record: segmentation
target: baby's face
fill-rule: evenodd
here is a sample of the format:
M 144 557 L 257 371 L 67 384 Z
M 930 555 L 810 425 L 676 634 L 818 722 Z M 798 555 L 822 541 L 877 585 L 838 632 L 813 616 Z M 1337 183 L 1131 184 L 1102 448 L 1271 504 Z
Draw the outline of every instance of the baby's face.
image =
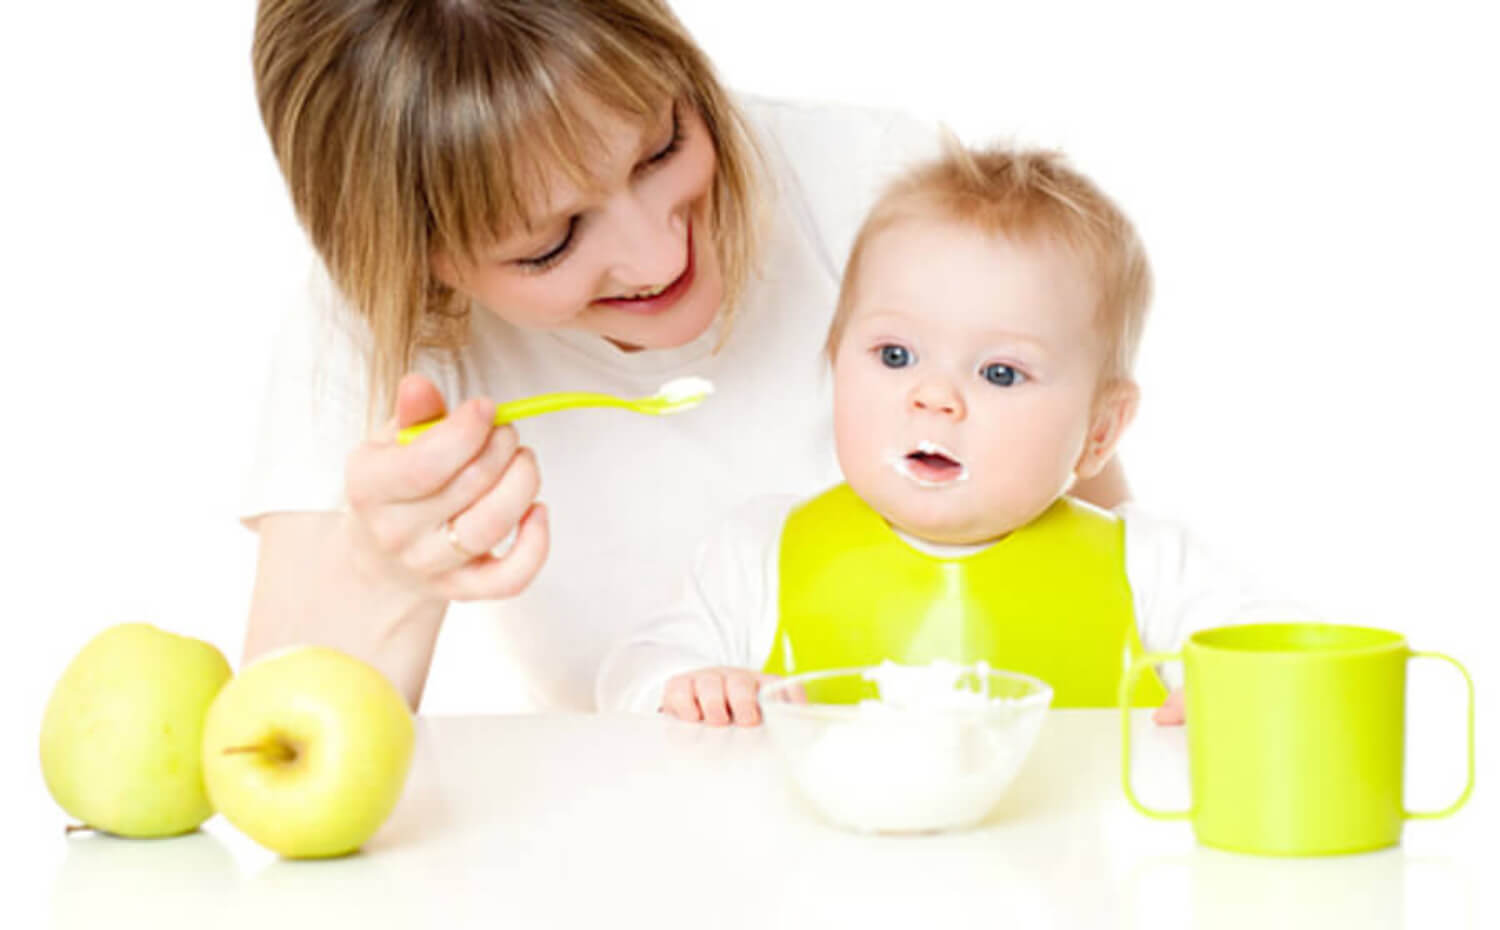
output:
M 935 542 L 974 543 L 998 538 L 1038 516 L 1071 483 L 1088 439 L 1105 346 L 1094 324 L 1094 291 L 1074 259 L 1059 247 L 1018 243 L 935 220 L 905 220 L 884 231 L 867 244 L 848 323 L 834 357 L 836 443 L 842 471 L 855 492 L 898 529 Z

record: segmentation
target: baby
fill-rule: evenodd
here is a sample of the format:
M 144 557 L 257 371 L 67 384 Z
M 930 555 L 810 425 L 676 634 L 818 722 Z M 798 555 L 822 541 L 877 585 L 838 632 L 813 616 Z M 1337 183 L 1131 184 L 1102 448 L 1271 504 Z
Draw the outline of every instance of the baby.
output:
M 756 500 L 702 545 L 680 598 L 611 651 L 601 668 L 597 693 L 601 709 L 659 710 L 687 721 L 758 724 L 757 689 L 768 676 L 880 663 L 976 662 L 1032 674 L 1053 685 L 1055 707 L 1113 707 L 1127 659 L 1143 651 L 1170 651 L 1192 630 L 1248 617 L 1262 605 L 1179 529 L 1126 505 L 1111 513 L 1070 498 L 1068 489 L 1104 468 L 1137 410 L 1139 391 L 1131 373 L 1152 289 L 1147 256 L 1129 220 L 1095 185 L 1050 151 L 965 150 L 953 142 L 945 155 L 904 175 L 882 194 L 855 239 L 826 346 L 834 375 L 835 442 L 845 482 L 811 499 Z M 1159 706 L 1169 697 L 1163 679 L 1144 675 L 1131 698 L 1136 706 Z M 1181 720 L 1176 699 L 1157 713 L 1159 723 Z

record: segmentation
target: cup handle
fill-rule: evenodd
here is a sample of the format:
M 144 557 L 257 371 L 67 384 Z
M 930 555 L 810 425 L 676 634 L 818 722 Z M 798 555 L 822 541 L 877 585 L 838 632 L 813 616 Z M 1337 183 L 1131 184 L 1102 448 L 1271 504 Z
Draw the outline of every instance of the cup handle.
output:
M 1164 820 L 1175 820 L 1188 819 L 1193 815 L 1191 810 L 1167 811 L 1151 808 L 1141 803 L 1134 792 L 1131 779 L 1131 745 L 1130 741 L 1131 723 L 1130 715 L 1131 705 L 1130 697 L 1135 681 L 1146 668 L 1161 663 L 1182 660 L 1179 653 L 1168 654 L 1146 653 L 1137 658 L 1131 665 L 1121 681 L 1118 697 L 1122 723 L 1122 782 L 1127 799 L 1136 810 L 1148 817 Z
M 1468 696 L 1467 721 L 1467 781 L 1463 792 L 1455 802 L 1442 810 L 1427 812 L 1403 810 L 1403 816 L 1407 819 L 1436 819 L 1450 816 L 1464 806 L 1470 798 L 1474 786 L 1475 768 L 1474 735 L 1474 691 L 1472 679 L 1466 669 L 1459 661 L 1445 654 L 1433 652 L 1409 651 L 1407 661 L 1422 658 L 1444 661 L 1454 666 L 1464 678 Z

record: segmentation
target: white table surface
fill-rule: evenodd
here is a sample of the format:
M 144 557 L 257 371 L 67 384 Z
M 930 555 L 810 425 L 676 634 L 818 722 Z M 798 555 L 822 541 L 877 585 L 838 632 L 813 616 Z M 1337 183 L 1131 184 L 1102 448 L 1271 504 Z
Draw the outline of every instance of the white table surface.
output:
M 1118 787 L 1118 717 L 1108 711 L 1053 711 L 1026 766 L 995 814 L 977 829 L 960 833 L 903 837 L 856 835 L 825 826 L 791 793 L 764 730 L 708 729 L 650 717 L 562 715 L 421 718 L 414 767 L 399 809 L 361 855 L 325 862 L 281 862 L 216 817 L 195 835 L 141 842 L 62 832 L 64 813 L 41 808 L 23 823 L 24 847 L 11 835 L 0 926 L 70 928 L 359 927 L 787 927 L 934 926 L 1041 928 L 1472 928 L 1500 926 L 1500 867 L 1488 861 L 1498 826 L 1482 782 L 1468 808 L 1448 821 L 1409 823 L 1401 848 L 1358 856 L 1297 860 L 1261 859 L 1200 848 L 1186 823 L 1150 821 L 1131 810 Z M 1140 794 L 1163 804 L 1186 797 L 1186 733 L 1141 724 L 1138 747 Z M 1408 800 L 1442 800 L 1462 764 L 1456 728 L 1410 764 Z

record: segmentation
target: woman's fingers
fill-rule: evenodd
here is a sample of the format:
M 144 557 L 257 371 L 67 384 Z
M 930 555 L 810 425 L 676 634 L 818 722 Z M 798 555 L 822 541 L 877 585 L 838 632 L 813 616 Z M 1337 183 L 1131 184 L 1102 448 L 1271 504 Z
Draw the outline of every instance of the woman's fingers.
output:
M 479 453 L 458 471 L 438 493 L 427 499 L 412 503 L 413 518 L 423 522 L 447 519 L 473 507 L 486 495 L 492 492 L 503 477 L 508 481 L 514 481 L 521 477 L 513 473 L 519 447 L 519 440 L 515 428 L 508 424 L 493 429 Z M 531 479 L 537 479 L 534 455 L 527 450 L 526 455 L 530 460 Z M 516 511 L 509 523 L 513 524 L 520 511 Z
M 550 547 L 550 535 L 545 506 L 538 502 L 530 505 L 517 524 L 515 540 L 507 551 L 500 556 L 482 555 L 450 572 L 440 580 L 439 585 L 445 599 L 464 601 L 511 597 L 520 593 L 529 585 L 545 562 Z
M 449 483 L 460 470 L 481 452 L 493 431 L 494 403 L 486 398 L 473 398 L 454 409 L 445 419 L 417 437 L 411 444 L 402 447 L 393 440 L 373 440 L 362 445 L 351 458 L 346 477 L 346 488 L 351 505 L 357 509 L 400 501 L 414 501 L 432 496 Z
M 492 427 L 486 414 L 465 403 L 451 417 L 405 448 L 392 443 L 368 442 L 352 455 L 345 479 L 350 504 L 381 550 L 393 557 L 412 549 L 403 559 L 411 569 L 425 574 L 454 568 L 451 545 L 431 546 L 435 529 L 494 489 L 515 456 L 518 440 L 513 426 Z M 476 539 L 462 544 L 473 553 L 483 552 L 495 543 Z M 511 524 L 524 510 L 524 506 L 512 508 Z M 431 488 L 431 493 L 411 498 L 417 488 Z
M 409 374 L 398 387 L 397 414 L 380 437 L 365 443 L 351 455 L 346 472 L 346 493 L 354 518 L 381 557 L 432 591 L 461 599 L 507 596 L 526 588 L 546 557 L 550 543 L 545 510 L 534 507 L 541 476 L 533 453 L 520 448 L 513 426 L 493 427 L 494 403 L 482 397 L 465 402 L 407 446 L 395 442 L 395 430 L 443 413 L 443 399 L 428 379 Z M 515 532 L 515 544 L 505 556 L 495 559 L 489 552 Z
M 437 495 L 393 504 L 368 514 L 371 523 L 380 527 L 379 536 L 396 541 L 404 562 L 416 572 L 430 576 L 446 573 L 493 549 L 511 533 L 521 516 L 534 501 L 541 483 L 534 453 L 518 448 L 515 430 L 507 425 L 495 431 L 478 456 L 471 460 Z
M 431 575 L 445 574 L 494 550 L 515 531 L 520 521 L 535 502 L 540 486 L 540 475 L 534 453 L 525 448 L 515 449 L 513 438 L 484 453 L 462 472 L 445 492 L 429 500 L 401 505 L 399 519 L 393 512 L 388 516 L 414 528 L 413 538 L 405 561 L 420 573 Z M 511 451 L 508 462 L 499 458 Z
M 420 374 L 410 373 L 403 377 L 398 384 L 396 396 L 396 413 L 395 428 L 402 428 L 442 416 L 447 410 L 441 394 L 430 380 Z
M 473 501 L 458 498 L 458 505 L 463 508 L 448 518 L 448 524 L 464 547 L 471 551 L 482 552 L 492 550 L 511 534 L 522 516 L 534 502 L 540 489 L 540 475 L 534 453 L 530 449 L 521 448 L 514 451 L 508 462 L 489 488 Z
M 444 415 L 443 397 L 426 377 L 408 374 L 397 387 L 396 416 L 377 437 L 361 445 L 349 458 L 345 479 L 346 496 L 361 537 L 391 571 L 433 595 L 450 600 L 475 600 L 514 596 L 524 590 L 544 564 L 551 543 L 546 511 L 536 500 L 541 478 L 534 453 L 519 447 L 514 427 L 493 425 L 495 403 L 480 397 L 461 404 L 406 446 L 395 441 L 398 429 Z M 501 556 L 491 551 L 514 533 L 513 545 Z

